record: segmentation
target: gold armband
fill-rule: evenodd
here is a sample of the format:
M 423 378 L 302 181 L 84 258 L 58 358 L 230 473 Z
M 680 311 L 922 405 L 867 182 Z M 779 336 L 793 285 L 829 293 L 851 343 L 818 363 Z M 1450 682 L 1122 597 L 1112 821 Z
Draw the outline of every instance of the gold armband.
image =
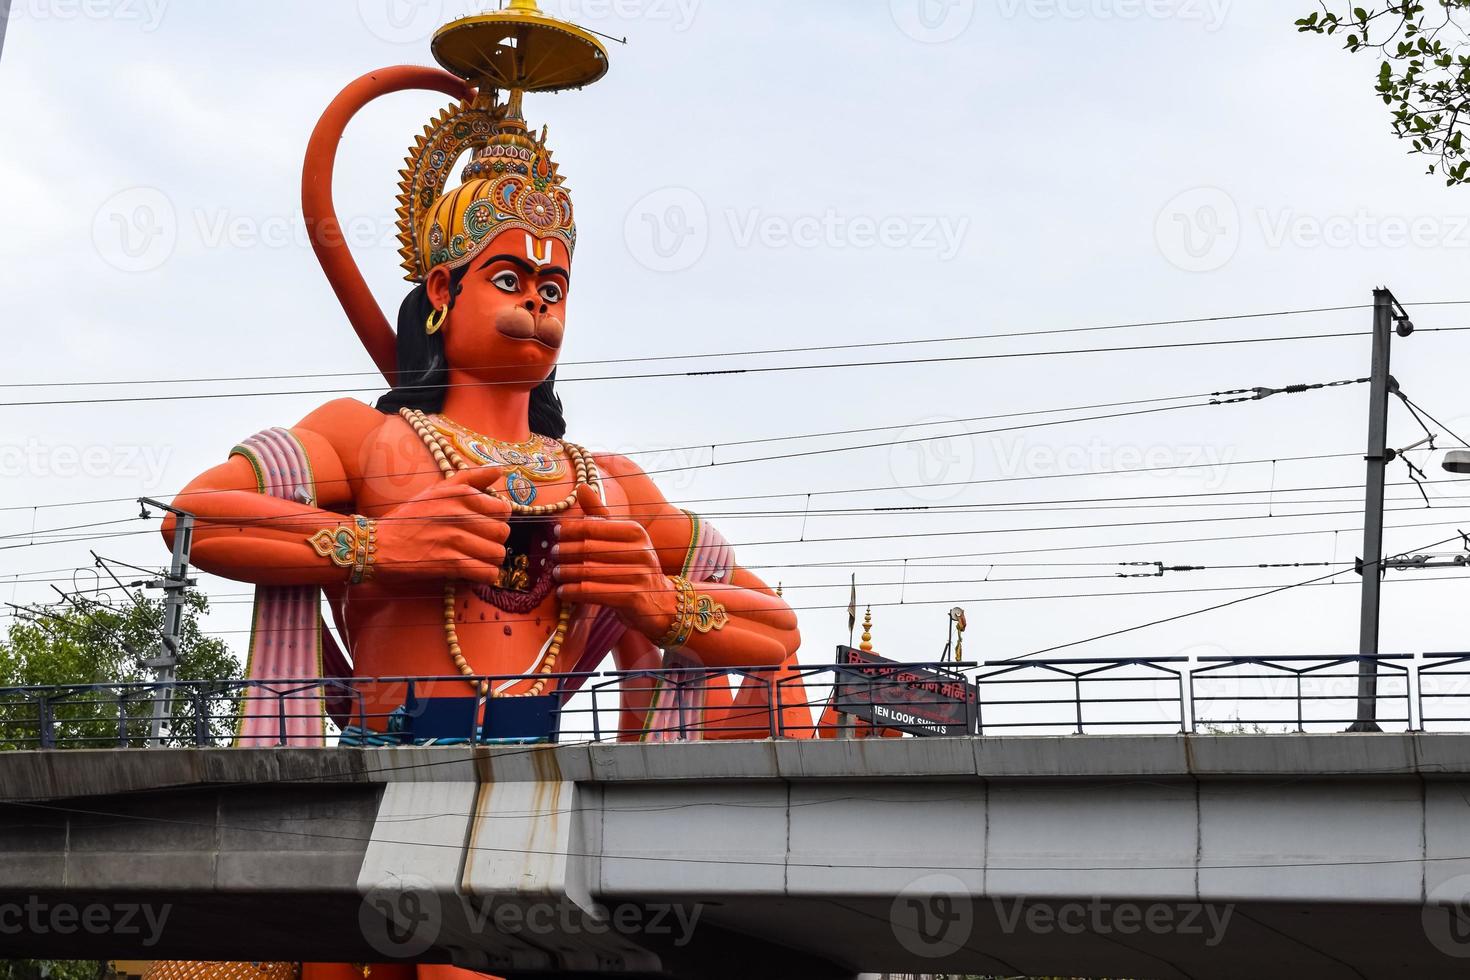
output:
M 354 514 L 349 525 L 322 529 L 307 539 L 321 557 L 330 559 L 337 567 L 349 570 L 349 584 L 353 586 L 369 580 L 373 577 L 376 549 L 376 521 Z
M 726 608 L 708 595 L 698 593 L 693 584 L 683 577 L 674 576 L 670 580 L 676 592 L 677 606 L 674 621 L 668 632 L 658 645 L 665 649 L 677 649 L 685 646 L 695 632 L 702 634 L 723 630 L 730 620 Z

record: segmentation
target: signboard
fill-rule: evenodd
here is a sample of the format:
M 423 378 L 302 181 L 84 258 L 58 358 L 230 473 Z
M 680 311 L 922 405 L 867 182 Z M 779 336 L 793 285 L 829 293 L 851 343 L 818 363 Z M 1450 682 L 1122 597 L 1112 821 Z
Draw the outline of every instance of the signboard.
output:
M 957 671 L 907 665 L 850 647 L 838 646 L 833 701 L 836 711 L 855 716 L 876 726 L 895 729 L 919 736 L 961 736 L 973 733 L 978 704 L 978 690 Z

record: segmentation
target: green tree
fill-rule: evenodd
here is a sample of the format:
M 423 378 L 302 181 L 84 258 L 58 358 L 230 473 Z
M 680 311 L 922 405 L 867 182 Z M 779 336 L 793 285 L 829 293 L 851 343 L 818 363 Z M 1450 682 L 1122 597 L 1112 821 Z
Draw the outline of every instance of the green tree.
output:
M 91 961 L 0 960 L 0 980 L 103 980 L 111 974 L 106 963 Z
M 138 599 L 109 605 L 88 600 L 49 608 L 13 623 L 0 644 L 0 749 L 22 749 L 40 746 L 40 688 L 60 689 L 44 692 L 60 747 L 116 746 L 124 729 L 135 745 L 148 734 L 154 692 L 145 686 L 155 672 L 144 663 L 157 652 L 164 604 L 157 600 Z M 178 678 L 182 681 L 215 682 L 239 676 L 240 666 L 223 640 L 205 635 L 198 620 L 207 610 L 207 599 L 194 593 L 190 596 L 183 620 Z M 204 684 L 197 689 L 208 697 L 181 697 L 173 699 L 170 728 L 174 743 L 192 744 L 196 719 L 205 714 L 211 735 L 222 739 L 230 734 L 234 700 L 226 687 Z
M 60 747 L 117 745 L 120 715 L 130 739 L 140 740 L 148 734 L 152 708 L 147 693 L 131 699 L 122 696 L 130 683 L 147 683 L 154 673 L 144 662 L 158 649 L 163 602 L 142 599 L 113 605 L 83 600 L 34 612 L 30 618 L 14 622 L 0 645 L 0 749 L 36 748 L 39 743 L 38 688 L 72 688 L 52 706 Z M 203 634 L 198 618 L 207 611 L 207 599 L 191 594 L 183 621 L 178 679 L 209 682 L 238 677 L 240 666 L 223 641 Z M 111 975 L 107 963 L 94 961 L 0 960 L 0 980 L 104 980 Z M 233 707 L 228 690 L 220 689 L 216 698 L 202 702 L 183 699 L 174 701 L 171 728 L 180 734 L 173 741 L 190 743 L 200 703 L 211 706 L 210 732 L 217 737 L 229 737 Z
M 1374 90 L 1390 111 L 1393 134 L 1412 143 L 1412 152 L 1432 158 L 1428 173 L 1441 173 L 1451 186 L 1470 181 L 1470 160 L 1466 154 L 1463 125 L 1470 112 L 1470 54 L 1461 53 L 1470 39 L 1470 0 L 1399 0 L 1369 7 L 1324 2 L 1319 9 L 1295 22 L 1301 32 L 1341 38 L 1349 52 L 1374 51 L 1381 60 Z

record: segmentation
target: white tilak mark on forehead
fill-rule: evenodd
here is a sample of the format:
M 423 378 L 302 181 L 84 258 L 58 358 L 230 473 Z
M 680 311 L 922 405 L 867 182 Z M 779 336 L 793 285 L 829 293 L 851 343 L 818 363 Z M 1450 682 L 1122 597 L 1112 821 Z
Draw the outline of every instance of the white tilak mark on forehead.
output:
M 553 243 L 549 240 L 539 243 L 543 247 L 539 255 L 537 251 L 537 242 L 528 234 L 526 238 L 526 252 L 529 259 L 539 267 L 543 267 L 551 263 L 553 256 Z

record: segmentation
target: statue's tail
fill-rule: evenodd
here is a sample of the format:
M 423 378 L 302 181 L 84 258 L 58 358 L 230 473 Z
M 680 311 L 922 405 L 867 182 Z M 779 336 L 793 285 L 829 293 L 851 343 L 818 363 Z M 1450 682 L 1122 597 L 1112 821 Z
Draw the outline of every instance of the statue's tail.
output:
M 397 366 L 396 337 L 387 317 L 377 304 L 350 251 L 333 206 L 332 183 L 337 150 L 348 123 L 358 111 L 377 98 L 395 92 L 418 89 L 439 92 L 461 100 L 473 97 L 473 88 L 464 80 L 444 70 L 417 66 L 396 66 L 369 73 L 350 84 L 333 100 L 318 123 L 309 142 L 303 170 L 302 191 L 303 210 L 312 246 L 360 341 L 390 384 L 394 381 Z

